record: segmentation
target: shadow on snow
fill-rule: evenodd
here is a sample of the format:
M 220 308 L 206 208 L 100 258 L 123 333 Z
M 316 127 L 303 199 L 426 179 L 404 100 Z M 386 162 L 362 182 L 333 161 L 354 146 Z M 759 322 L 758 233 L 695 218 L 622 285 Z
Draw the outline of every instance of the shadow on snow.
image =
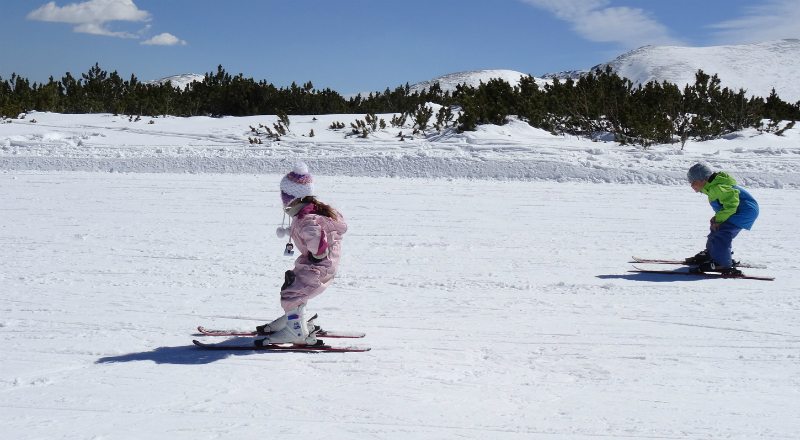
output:
M 691 275 L 685 275 L 679 276 L 667 274 L 636 272 L 630 272 L 632 273 L 624 274 L 598 275 L 595 277 L 602 279 L 621 279 L 633 281 L 648 282 L 678 282 L 695 281 L 707 279 L 708 278 L 698 275 L 697 276 Z
M 185 345 L 187 346 L 164 347 L 159 347 L 150 351 L 112 356 L 105 357 L 98 359 L 95 363 L 101 364 L 106 363 L 112 363 L 142 361 L 150 361 L 161 364 L 198 365 L 207 364 L 235 356 L 244 356 L 267 353 L 266 351 L 239 350 L 210 350 L 201 348 L 194 345 Z M 270 355 L 290 353 L 291 352 L 270 351 Z

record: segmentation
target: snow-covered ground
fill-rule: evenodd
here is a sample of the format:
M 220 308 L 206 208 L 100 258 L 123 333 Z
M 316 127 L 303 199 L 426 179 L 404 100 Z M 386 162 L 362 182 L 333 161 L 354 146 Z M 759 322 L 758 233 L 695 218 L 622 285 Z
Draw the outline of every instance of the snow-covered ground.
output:
M 268 438 L 397 439 L 469 438 L 474 439 L 796 439 L 800 428 L 800 264 L 793 257 L 800 244 L 796 232 L 800 195 L 798 128 L 781 137 L 748 132 L 713 142 L 641 148 L 548 135 L 521 124 L 400 142 L 389 131 L 359 140 L 325 129 L 334 119 L 350 124 L 344 116 L 292 117 L 293 137 L 253 147 L 247 143 L 248 125 L 274 122 L 274 117 L 129 120 L 124 116 L 35 114 L 0 126 L 0 421 L 4 439 Z M 274 231 L 281 222 L 277 182 L 297 158 L 309 161 L 320 197 L 341 209 L 349 223 L 340 275 L 329 290 L 309 304 L 323 327 L 367 332 L 368 353 L 228 353 L 203 351 L 192 346 L 196 325 L 248 328 L 279 315 L 278 290 L 291 263 Z M 701 249 L 711 208 L 683 182 L 686 168 L 699 159 L 731 171 L 749 184 L 763 211 L 754 229 L 736 239 L 736 257 L 768 268 L 745 271 L 776 276 L 776 281 L 714 280 L 630 273 L 629 257 L 684 257 Z M 315 138 L 301 136 L 315 126 Z
M 756 189 L 764 213 L 756 228 L 737 239 L 737 256 L 769 267 L 748 272 L 775 274 L 777 281 L 707 280 L 628 273 L 630 255 L 682 257 L 701 248 L 709 210 L 703 197 L 677 186 L 440 179 L 319 177 L 319 195 L 342 209 L 350 221 L 341 273 L 334 285 L 310 305 L 324 326 L 365 331 L 372 352 L 349 354 L 227 353 L 201 351 L 191 345 L 195 326 L 250 327 L 279 313 L 277 290 L 290 263 L 273 231 L 281 217 L 276 187 L 280 175 L 142 174 L 9 172 L 0 174 L 0 261 L 0 296 L 1 422 L 7 438 L 178 438 L 264 439 L 284 435 L 326 439 L 548 438 L 792 439 L 800 432 L 800 310 L 796 228 L 798 189 Z

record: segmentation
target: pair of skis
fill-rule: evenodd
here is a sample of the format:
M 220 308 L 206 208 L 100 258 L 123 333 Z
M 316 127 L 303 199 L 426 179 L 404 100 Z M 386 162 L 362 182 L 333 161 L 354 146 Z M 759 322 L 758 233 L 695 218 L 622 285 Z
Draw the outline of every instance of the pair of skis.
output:
M 371 347 L 353 345 L 345 346 L 335 346 L 329 345 L 320 340 L 314 345 L 272 344 L 257 346 L 253 342 L 258 335 L 255 331 L 245 330 L 226 330 L 208 329 L 200 325 L 197 329 L 201 335 L 206 336 L 239 337 L 239 339 L 234 339 L 220 343 L 211 344 L 193 340 L 194 345 L 205 349 L 231 351 L 231 350 L 252 351 L 311 352 L 362 352 L 369 351 Z M 357 332 L 329 331 L 321 330 L 316 333 L 318 337 L 337 339 L 356 339 L 365 337 L 365 333 Z
M 776 278 L 765 276 L 757 276 L 741 274 L 739 275 L 726 275 L 721 273 L 711 272 L 704 272 L 696 273 L 685 270 L 658 270 L 644 269 L 634 265 L 632 272 L 643 273 L 650 273 L 672 275 L 677 275 L 692 276 L 706 278 L 744 279 L 772 281 Z M 631 263 L 646 264 L 687 265 L 684 260 L 654 259 L 647 259 L 636 257 L 632 257 Z M 763 268 L 763 266 L 759 266 L 748 264 L 740 264 L 736 267 L 743 268 Z

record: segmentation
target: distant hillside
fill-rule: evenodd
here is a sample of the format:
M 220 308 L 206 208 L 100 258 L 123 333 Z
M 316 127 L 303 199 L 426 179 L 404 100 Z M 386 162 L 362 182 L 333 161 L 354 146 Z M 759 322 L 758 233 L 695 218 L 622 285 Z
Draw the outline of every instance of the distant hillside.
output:
M 699 47 L 647 46 L 626 53 L 609 62 L 596 66 L 592 69 L 604 69 L 609 65 L 618 75 L 628 78 L 635 84 L 646 83 L 650 81 L 667 81 L 681 86 L 694 83 L 696 70 L 701 70 L 710 75 L 717 74 L 722 82 L 722 86 L 737 90 L 741 88 L 745 89 L 749 95 L 767 97 L 773 87 L 784 101 L 794 103 L 800 100 L 800 82 L 797 77 L 800 70 L 800 40 L 788 39 L 753 44 L 741 45 Z M 584 73 L 580 71 L 572 71 L 545 75 L 545 78 L 575 78 Z
M 175 75 L 151 81 L 147 81 L 146 83 L 150 83 L 163 84 L 170 80 L 173 87 L 179 88 L 180 90 L 184 90 L 185 86 L 193 82 L 202 82 L 205 76 L 200 74 L 185 73 L 187 74 L 183 74 Z
M 476 87 L 482 82 L 487 83 L 489 80 L 498 78 L 504 80 L 513 86 L 517 85 L 521 77 L 528 76 L 528 74 L 512 70 L 478 70 L 472 71 L 458 72 L 438 77 L 431 80 L 417 83 L 410 86 L 412 93 L 425 89 L 429 89 L 434 83 L 438 82 L 443 91 L 454 91 L 459 84 L 465 84 L 469 86 Z M 547 81 L 537 78 L 537 83 L 542 85 Z

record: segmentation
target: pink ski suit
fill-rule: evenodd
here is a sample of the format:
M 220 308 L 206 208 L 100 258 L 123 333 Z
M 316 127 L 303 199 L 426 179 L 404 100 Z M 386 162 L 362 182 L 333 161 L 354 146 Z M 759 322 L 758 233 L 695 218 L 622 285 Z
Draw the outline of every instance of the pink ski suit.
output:
M 347 226 L 341 214 L 337 212 L 338 220 L 316 214 L 314 205 L 310 204 L 304 208 L 292 219 L 290 235 L 300 255 L 295 261 L 294 272 L 295 280 L 281 290 L 281 306 L 286 312 L 293 309 L 322 293 L 332 281 L 338 268 L 340 257 L 342 236 L 347 230 Z M 312 259 L 309 254 L 320 255 L 327 252 L 327 256 L 320 260 Z

